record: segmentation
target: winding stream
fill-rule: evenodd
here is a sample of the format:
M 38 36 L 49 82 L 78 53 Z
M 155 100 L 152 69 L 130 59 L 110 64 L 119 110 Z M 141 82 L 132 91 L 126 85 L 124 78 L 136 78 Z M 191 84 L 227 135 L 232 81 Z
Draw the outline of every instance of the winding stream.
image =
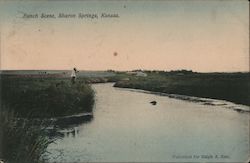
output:
M 55 143 L 50 145 L 48 149 L 51 154 L 48 157 L 51 162 L 130 162 L 193 162 L 239 162 L 246 161 L 249 156 L 249 113 L 240 113 L 222 106 L 213 106 L 176 99 L 127 89 L 117 88 L 112 87 L 112 83 L 94 84 L 92 86 L 96 93 L 96 102 L 94 110 L 94 117 L 90 122 L 81 124 L 60 132 L 65 135 Z M 149 104 L 153 100 L 157 101 L 156 105 Z

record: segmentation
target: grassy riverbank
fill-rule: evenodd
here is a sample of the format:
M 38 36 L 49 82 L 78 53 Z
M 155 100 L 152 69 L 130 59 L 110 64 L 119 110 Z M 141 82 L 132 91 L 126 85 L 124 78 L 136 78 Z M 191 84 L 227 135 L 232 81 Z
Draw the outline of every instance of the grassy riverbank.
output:
M 125 80 L 117 80 L 115 87 L 128 88 L 139 89 L 151 91 L 167 93 L 172 94 L 176 94 L 192 96 L 208 98 L 218 99 L 230 101 L 235 103 L 242 104 L 250 106 L 250 78 L 249 73 L 195 73 L 188 71 L 162 72 L 164 71 L 145 71 L 148 77 L 143 77 L 132 75 L 125 74 L 120 74 L 120 79 L 127 79 Z
M 85 112 L 92 112 L 92 108 L 94 103 L 94 92 L 90 86 L 79 80 L 73 85 L 68 77 L 67 79 L 61 78 L 41 78 L 21 77 L 23 76 L 16 77 L 2 76 L 1 83 L 1 94 L 2 106 L 6 106 L 22 117 L 55 117 L 75 114 Z
M 37 163 L 47 162 L 45 157 L 47 150 L 47 146 L 54 141 L 55 137 L 50 137 L 45 122 L 48 123 L 43 118 L 66 116 L 86 112 L 92 112 L 94 101 L 94 92 L 88 84 L 85 84 L 85 81 L 79 80 L 74 84 L 71 83 L 70 78 L 57 78 L 55 77 L 51 78 L 37 77 L 18 75 L 1 75 L 1 99 L 0 122 L 0 158 L 10 163 L 28 162 Z M 39 120 L 33 118 L 39 118 Z

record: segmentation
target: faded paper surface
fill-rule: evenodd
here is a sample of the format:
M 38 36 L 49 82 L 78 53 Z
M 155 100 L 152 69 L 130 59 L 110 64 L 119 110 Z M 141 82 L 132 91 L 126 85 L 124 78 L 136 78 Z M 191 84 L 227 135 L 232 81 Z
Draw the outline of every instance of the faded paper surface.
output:
M 200 1 L 195 0 L 123 1 L 113 0 L 97 1 L 56 1 L 2 1 L 0 3 L 0 70 L 11 73 L 31 73 L 19 70 L 39 70 L 30 74 L 52 73 L 59 71 L 68 75 L 74 67 L 81 71 L 91 71 L 91 72 L 112 70 L 119 71 L 145 70 L 156 71 L 191 70 L 195 72 L 209 73 L 216 72 L 223 73 L 240 72 L 249 73 L 249 2 L 245 0 L 216 0 L 212 1 L 208 0 Z M 152 104 L 156 103 L 163 104 L 161 109 L 167 106 L 195 109 L 189 115 L 182 111 L 172 111 L 167 120 L 162 115 L 167 113 L 136 112 L 138 117 L 134 115 L 132 111 L 117 113 L 114 108 L 110 110 L 110 121 L 105 118 L 105 114 L 98 119 L 98 111 L 94 122 L 89 127 L 81 126 L 79 130 L 75 128 L 69 133 L 84 137 L 87 145 L 86 154 L 79 143 L 82 139 L 75 140 L 68 137 L 57 145 L 49 148 L 55 156 L 60 149 L 64 155 L 56 159 L 50 157 L 50 161 L 79 162 L 112 161 L 135 162 L 232 162 L 236 161 L 245 162 L 249 159 L 249 113 L 234 113 L 217 110 L 213 113 L 198 109 L 212 109 L 206 106 L 198 106 L 174 101 L 167 103 L 165 98 L 157 97 L 157 101 L 151 100 Z M 139 107 L 149 107 L 137 101 L 150 100 L 154 98 L 149 95 L 136 94 L 131 95 L 115 89 L 108 84 L 101 88 L 95 85 L 94 90 L 98 91 L 97 96 L 101 102 L 107 101 L 107 103 L 95 104 L 102 109 L 114 102 L 113 98 L 120 101 L 113 104 L 116 108 L 129 108 L 132 98 L 139 99 L 133 102 Z M 116 122 L 121 126 L 120 130 L 116 128 L 114 118 L 120 114 L 124 115 L 120 117 L 124 122 Z M 209 133 L 215 131 L 224 125 L 225 135 Z M 203 125 L 197 127 L 195 122 L 203 123 L 198 117 L 205 115 Z M 97 134 L 92 137 L 84 133 L 85 127 L 88 132 L 93 131 Z M 172 138 L 178 137 L 181 132 L 185 138 L 183 142 Z M 110 128 L 102 128 L 98 125 L 106 121 Z M 219 139 L 224 146 L 218 149 L 216 144 Z M 185 125 L 188 119 L 193 119 L 192 126 Z M 231 132 L 240 134 L 222 138 Z M 211 119 L 220 124 L 218 128 L 212 123 Z M 105 99 L 105 89 L 111 97 Z M 135 120 L 135 124 L 130 121 L 126 114 Z M 141 77 L 146 74 L 140 71 L 137 75 Z M 200 137 L 194 137 L 200 135 L 206 137 L 205 141 Z M 190 132 L 186 127 L 196 128 Z M 114 136 L 104 134 L 107 130 Z M 167 128 L 169 132 L 158 131 Z M 171 117 L 181 121 L 177 123 Z M 204 126 L 210 129 L 202 131 Z M 110 150 L 107 154 L 101 150 Z M 132 130 L 133 127 L 138 127 L 138 130 Z M 149 115 L 160 116 L 153 118 Z M 136 135 L 131 138 L 130 133 Z M 105 77 L 105 73 L 100 77 Z M 231 120 L 236 122 L 231 124 Z M 168 123 L 172 123 L 169 128 Z

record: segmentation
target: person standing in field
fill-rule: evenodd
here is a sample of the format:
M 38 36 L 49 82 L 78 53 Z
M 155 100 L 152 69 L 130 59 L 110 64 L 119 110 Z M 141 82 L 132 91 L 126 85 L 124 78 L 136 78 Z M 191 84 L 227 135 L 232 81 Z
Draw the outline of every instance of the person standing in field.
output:
M 75 67 L 72 71 L 71 76 L 71 80 L 73 84 L 76 82 L 76 78 L 77 76 L 76 75 L 79 71 L 78 72 L 76 68 Z

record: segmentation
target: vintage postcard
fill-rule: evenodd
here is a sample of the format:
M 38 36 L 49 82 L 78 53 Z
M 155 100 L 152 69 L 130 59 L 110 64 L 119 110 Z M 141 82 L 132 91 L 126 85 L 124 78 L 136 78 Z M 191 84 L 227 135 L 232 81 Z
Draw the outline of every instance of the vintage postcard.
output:
M 193 162 L 248 163 L 250 158 L 249 136 L 250 94 L 249 45 L 249 2 L 245 0 L 71 0 L 0 0 L 0 163 L 73 163 L 94 162 L 163 162 L 170 163 Z

